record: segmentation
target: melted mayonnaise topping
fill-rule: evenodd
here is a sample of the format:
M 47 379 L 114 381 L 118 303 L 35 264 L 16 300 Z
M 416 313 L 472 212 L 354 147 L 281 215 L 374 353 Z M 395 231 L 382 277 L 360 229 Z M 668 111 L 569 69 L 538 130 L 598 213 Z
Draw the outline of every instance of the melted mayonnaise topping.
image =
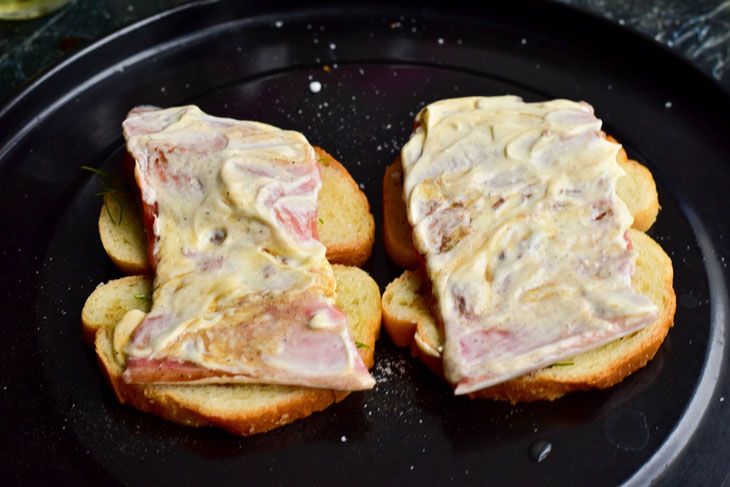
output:
M 456 393 L 468 393 L 524 374 L 631 333 L 653 321 L 657 313 L 652 301 L 630 289 L 634 257 L 626 232 L 634 220 L 623 203 L 615 194 L 615 183 L 624 173 L 615 160 L 620 146 L 606 140 L 589 104 L 562 100 L 528 104 L 513 96 L 445 99 L 427 106 L 416 117 L 417 128 L 401 154 L 404 172 L 404 194 L 415 246 L 424 258 L 446 337 L 443 353 L 445 377 L 456 386 Z
M 130 334 L 124 348 L 127 359 L 127 381 L 175 382 L 171 375 L 156 375 L 153 369 L 161 362 L 168 368 L 190 368 L 209 381 L 279 383 L 350 389 L 372 388 L 373 383 L 348 332 L 345 315 L 335 307 L 335 277 L 325 255 L 325 246 L 316 238 L 317 198 L 322 182 L 313 149 L 302 134 L 263 124 L 209 116 L 193 105 L 162 110 L 134 109 L 123 124 L 127 147 L 136 160 L 135 175 L 146 207 L 154 210 L 154 261 L 156 265 L 152 310 Z

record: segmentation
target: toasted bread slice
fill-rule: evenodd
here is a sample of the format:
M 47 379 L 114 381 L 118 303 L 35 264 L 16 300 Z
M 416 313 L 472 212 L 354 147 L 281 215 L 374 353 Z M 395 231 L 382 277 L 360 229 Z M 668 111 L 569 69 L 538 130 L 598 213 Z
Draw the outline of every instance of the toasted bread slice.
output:
M 318 229 L 320 240 L 327 248 L 326 257 L 332 263 L 359 266 L 365 263 L 370 257 L 375 235 L 375 224 L 367 198 L 348 172 L 335 158 L 319 147 L 314 147 L 320 165 L 322 176 L 322 186 L 318 199 Z
M 326 256 L 331 263 L 359 266 L 363 264 L 369 259 L 374 241 L 375 229 L 374 219 L 370 211 L 370 206 L 366 196 L 343 165 L 321 148 L 314 147 L 320 166 L 322 178 L 322 187 L 318 199 L 318 231 L 320 239 L 327 249 Z M 146 237 L 140 209 L 133 196 L 133 191 L 105 195 L 99 218 L 99 229 L 103 247 L 116 266 L 125 274 L 141 274 L 151 272 L 146 247 Z
M 634 219 L 632 227 L 640 231 L 645 232 L 652 226 L 656 219 L 660 207 L 654 179 L 649 169 L 636 161 L 628 158 L 625 150 L 622 146 L 617 155 L 617 162 L 625 172 L 625 176 L 619 179 L 616 184 L 616 193 L 626 204 Z M 618 144 L 617 140 L 610 136 L 606 136 L 608 140 Z
M 211 425 L 242 435 L 249 435 L 266 431 L 289 423 L 323 409 L 347 396 L 350 392 L 289 386 L 265 385 L 152 385 L 130 384 L 122 380 L 123 366 L 112 347 L 114 328 L 122 315 L 132 309 L 149 310 L 149 301 L 139 298 L 147 295 L 151 289 L 151 279 L 146 276 L 131 276 L 100 285 L 88 299 L 82 313 L 84 337 L 95 336 L 95 345 L 100 365 L 121 402 L 181 424 L 195 426 Z M 379 287 L 367 273 L 356 267 L 333 265 L 337 286 L 337 306 L 346 313 L 350 332 L 366 365 L 372 367 L 374 360 L 374 346 L 379 334 L 381 316 Z
M 656 242 L 645 234 L 635 229 L 629 229 L 629 236 L 637 253 L 632 286 L 636 291 L 650 298 L 658 307 L 658 317 L 655 322 L 638 332 L 554 365 L 497 385 L 478 391 L 470 396 L 519 402 L 541 400 L 553 400 L 571 391 L 610 387 L 645 365 L 655 354 L 673 323 L 676 301 L 673 285 L 673 271 L 671 260 Z M 410 346 L 414 356 L 419 356 L 432 371 L 443 376 L 440 352 L 444 341 L 443 334 L 431 310 L 431 296 L 426 276 L 422 270 L 414 271 L 406 270 L 400 277 L 388 285 L 382 297 L 383 313 L 383 324 L 397 346 Z
M 82 325 L 82 338 L 87 345 L 93 346 L 96 334 L 99 329 L 115 326 L 129 310 L 136 309 L 145 312 L 150 311 L 152 286 L 152 278 L 146 275 L 133 275 L 124 277 L 110 281 L 104 284 L 99 284 L 86 301 L 81 313 Z
M 147 239 L 139 206 L 132 191 L 120 191 L 113 194 L 106 194 L 100 213 L 98 224 L 101 241 L 110 258 L 120 271 L 126 274 L 141 274 L 151 271 L 147 251 Z
M 411 269 L 417 269 L 421 264 L 421 258 L 413 245 L 410 225 L 407 219 L 405 202 L 403 200 L 403 176 L 399 157 L 395 162 L 386 167 L 383 183 L 383 241 L 389 257 L 398 265 Z M 658 198 L 655 182 L 649 170 L 638 162 L 628 158 L 625 151 L 622 147 L 617 155 L 617 162 L 627 174 L 618 180 L 615 193 L 624 201 L 634 219 L 632 227 L 641 231 L 647 231 L 656 219 L 659 208 Z M 613 142 L 619 143 L 609 135 L 607 138 Z

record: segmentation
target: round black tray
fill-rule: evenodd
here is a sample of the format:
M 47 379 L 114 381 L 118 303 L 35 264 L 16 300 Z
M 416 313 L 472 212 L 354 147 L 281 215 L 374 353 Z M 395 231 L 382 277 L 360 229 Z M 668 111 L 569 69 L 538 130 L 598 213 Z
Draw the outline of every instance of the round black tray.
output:
M 598 485 L 661 483 L 665 485 L 723 484 L 730 470 L 727 355 L 728 301 L 728 246 L 730 96 L 708 78 L 655 43 L 578 10 L 558 5 L 528 2 L 470 7 L 454 2 L 442 6 L 332 5 L 297 7 L 296 2 L 221 2 L 192 4 L 151 18 L 106 38 L 50 71 L 0 110 L 0 262 L 5 285 L 0 293 L 2 368 L 1 477 L 18 483 L 64 479 L 84 484 L 113 480 L 126 484 L 277 483 L 312 485 L 434 484 L 561 485 L 576 481 Z M 608 132 L 623 143 L 630 156 L 649 166 L 657 181 L 662 211 L 650 233 L 673 258 L 678 305 L 674 328 L 650 365 L 609 390 L 574 393 L 556 401 L 514 405 L 454 397 L 448 387 L 383 335 L 376 350 L 375 390 L 356 394 L 323 412 L 266 434 L 244 439 L 211 428 L 186 428 L 119 404 L 97 369 L 94 353 L 80 342 L 80 309 L 96 284 L 119 276 L 102 250 L 96 229 L 98 180 L 81 165 L 117 171 L 123 150 L 120 124 L 129 108 L 142 104 L 165 106 L 195 103 L 211 114 L 257 120 L 300 131 L 340 159 L 366 191 L 380 227 L 382 175 L 410 134 L 413 117 L 423 105 L 443 97 L 518 94 L 529 100 L 562 97 L 590 101 Z M 365 267 L 383 287 L 401 271 L 387 259 L 378 237 L 372 258 Z M 540 463 L 530 451 L 547 441 L 552 448 Z M 313 80 L 322 84 L 319 93 L 309 89 Z

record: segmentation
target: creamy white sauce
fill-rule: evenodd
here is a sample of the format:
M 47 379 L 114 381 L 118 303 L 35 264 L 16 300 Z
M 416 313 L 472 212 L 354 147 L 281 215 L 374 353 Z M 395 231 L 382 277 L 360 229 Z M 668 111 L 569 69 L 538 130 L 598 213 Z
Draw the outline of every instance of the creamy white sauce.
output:
M 126 346 L 127 359 L 158 359 L 184 362 L 236 376 L 225 381 L 288 383 L 337 388 L 363 388 L 373 384 L 348 333 L 345 315 L 335 308 L 335 278 L 325 255 L 325 248 L 316 237 L 317 197 L 322 184 L 313 149 L 302 134 L 263 124 L 209 116 L 194 106 L 131 113 L 123 125 L 128 149 L 138 163 L 135 172 L 145 203 L 158 209 L 154 223 L 156 268 L 152 309 Z M 292 351 L 292 343 L 311 352 Z M 318 354 L 329 358 L 316 361 L 309 356 Z M 326 380 L 311 381 L 313 375 Z M 313 319 L 317 326 L 307 326 Z
M 401 153 L 404 172 L 404 196 L 417 250 L 423 255 L 446 338 L 443 354 L 445 376 L 456 386 L 456 393 L 467 393 L 513 378 L 631 333 L 653 321 L 657 310 L 650 300 L 630 289 L 634 258 L 624 234 L 633 221 L 624 203 L 615 195 L 615 181 L 624 173 L 615 161 L 619 146 L 606 140 L 590 105 L 563 100 L 526 104 L 516 96 L 460 98 L 436 102 L 423 109 L 415 119 L 419 125 Z

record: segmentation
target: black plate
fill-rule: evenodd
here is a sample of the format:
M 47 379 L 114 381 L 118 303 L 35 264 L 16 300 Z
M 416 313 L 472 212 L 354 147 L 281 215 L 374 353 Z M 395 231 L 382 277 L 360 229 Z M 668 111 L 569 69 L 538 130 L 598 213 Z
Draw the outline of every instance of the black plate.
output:
M 122 483 L 269 483 L 330 484 L 427 483 L 565 484 L 584 479 L 593 484 L 719 484 L 727 482 L 730 386 L 727 371 L 728 296 L 726 291 L 728 246 L 730 96 L 709 79 L 652 42 L 576 10 L 539 2 L 474 10 L 463 6 L 396 10 L 389 6 L 298 7 L 276 3 L 264 7 L 230 2 L 192 4 L 128 28 L 78 54 L 33 84 L 0 112 L 0 210 L 3 289 L 0 294 L 2 365 L 2 474 L 9 480 L 67 479 L 84 484 L 111 478 Z M 242 439 L 217 430 L 184 428 L 118 404 L 97 369 L 93 352 L 81 344 L 79 314 L 85 299 L 98 283 L 118 276 L 102 250 L 96 230 L 98 181 L 80 165 L 116 170 L 123 148 L 119 124 L 130 108 L 141 103 L 167 106 L 194 102 L 210 113 L 260 121 L 301 131 L 341 159 L 366 190 L 379 226 L 382 173 L 409 135 L 414 114 L 426 103 L 445 97 L 515 93 L 529 100 L 562 97 L 591 101 L 608 131 L 622 141 L 630 155 L 648 166 L 657 180 L 662 211 L 651 233 L 673 258 L 678 305 L 676 323 L 653 362 L 611 390 L 575 393 L 554 402 L 515 405 L 453 397 L 446 386 L 384 336 L 378 342 L 375 391 L 357 394 L 319 414 L 264 435 Z M 401 271 L 388 261 L 379 239 L 367 268 L 383 287 Z M 539 463 L 529 451 L 549 441 L 552 451 Z M 310 91 L 310 80 L 322 83 L 320 93 Z

